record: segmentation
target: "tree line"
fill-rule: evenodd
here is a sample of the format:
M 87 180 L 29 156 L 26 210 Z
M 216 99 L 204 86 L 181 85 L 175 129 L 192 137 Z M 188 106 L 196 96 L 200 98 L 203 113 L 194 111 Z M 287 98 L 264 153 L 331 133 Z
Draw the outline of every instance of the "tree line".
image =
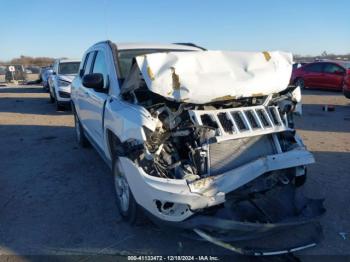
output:
M 26 66 L 32 65 L 30 66 L 47 66 L 52 64 L 54 60 L 54 58 L 46 57 L 34 57 L 21 55 L 19 58 L 14 58 L 9 61 L 0 61 L 0 65 L 13 65 L 18 64 Z
M 317 56 L 310 56 L 294 55 L 294 60 L 298 62 L 310 62 L 314 61 L 318 59 L 337 60 L 350 61 L 350 54 L 340 55 L 329 53 L 328 54 L 325 50 L 321 55 Z

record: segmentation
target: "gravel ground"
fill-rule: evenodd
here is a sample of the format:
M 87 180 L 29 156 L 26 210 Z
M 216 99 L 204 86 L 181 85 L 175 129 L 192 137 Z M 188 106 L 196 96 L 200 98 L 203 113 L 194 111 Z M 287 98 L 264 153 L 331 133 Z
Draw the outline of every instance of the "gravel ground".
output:
M 21 255 L 52 254 L 172 254 L 184 253 L 221 255 L 228 252 L 205 242 L 191 241 L 180 236 L 167 233 L 150 224 L 132 227 L 121 221 L 113 196 L 113 181 L 106 166 L 93 149 L 79 149 L 75 141 L 72 112 L 56 112 L 53 105 L 49 104 L 48 94 L 43 92 L 40 87 L 0 87 L 0 204 L 1 208 L 0 227 L 0 254 L 17 254 Z M 304 110 L 303 118 L 297 117 L 297 125 L 306 145 L 315 155 L 317 162 L 309 168 L 309 176 L 305 188 L 306 195 L 325 198 L 327 213 L 322 219 L 325 237 L 324 241 L 317 247 L 300 252 L 299 254 L 336 255 L 350 254 L 350 210 L 348 204 L 350 200 L 350 100 L 346 100 L 341 93 L 318 91 L 306 91 L 303 96 Z M 335 105 L 335 112 L 323 112 L 321 106 L 326 103 Z

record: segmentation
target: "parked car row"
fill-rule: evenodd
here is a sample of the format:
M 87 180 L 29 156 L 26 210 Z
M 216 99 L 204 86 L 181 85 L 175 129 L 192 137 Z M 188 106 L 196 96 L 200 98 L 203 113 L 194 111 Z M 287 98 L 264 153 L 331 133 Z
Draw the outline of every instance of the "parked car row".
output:
M 314 246 L 321 237 L 320 226 L 317 218 L 325 212 L 321 201 L 307 198 L 295 190 L 305 182 L 307 165 L 313 163 L 314 159 L 294 130 L 293 116 L 301 102 L 300 88 L 289 84 L 292 67 L 292 54 L 280 52 L 247 53 L 243 52 L 207 51 L 192 44 L 118 44 L 106 41 L 95 44 L 86 51 L 82 60 L 57 59 L 54 63 L 47 82 L 51 102 L 55 102 L 57 109 L 61 110 L 70 103 L 74 117 L 77 142 L 83 147 L 92 145 L 109 166 L 113 175 L 117 202 L 120 215 L 132 225 L 146 216 L 156 223 L 170 227 L 189 231 L 208 241 L 242 254 L 254 255 L 281 254 Z M 236 247 L 231 241 L 264 239 L 272 233 L 291 243 L 288 247 L 279 245 L 279 240 L 267 248 L 255 246 Z M 294 233 L 302 228 L 303 232 L 301 240 Z

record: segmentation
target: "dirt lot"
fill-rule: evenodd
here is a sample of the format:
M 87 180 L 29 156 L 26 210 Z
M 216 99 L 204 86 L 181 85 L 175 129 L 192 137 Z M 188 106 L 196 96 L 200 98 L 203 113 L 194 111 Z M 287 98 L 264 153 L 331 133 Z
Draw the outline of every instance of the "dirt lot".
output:
M 93 149 L 79 149 L 75 141 L 72 116 L 70 112 L 56 112 L 53 105 L 49 104 L 48 94 L 43 92 L 40 87 L 2 87 L 0 91 L 0 205 L 1 209 L 0 224 L 0 254 L 34 254 L 173 254 L 184 253 L 221 255 L 229 252 L 204 242 L 191 241 L 179 236 L 166 233 L 150 224 L 133 228 L 120 220 L 114 198 L 112 179 L 106 166 Z M 303 97 L 304 109 L 303 117 L 297 119 L 297 125 L 306 145 L 315 155 L 318 162 L 309 168 L 309 176 L 304 192 L 313 197 L 323 197 L 328 211 L 322 219 L 325 238 L 321 244 L 314 248 L 303 251 L 298 254 L 350 254 L 350 108 L 350 100 L 346 100 L 341 93 L 318 91 L 306 91 Z M 336 104 L 336 112 L 323 112 L 321 106 L 326 103 Z

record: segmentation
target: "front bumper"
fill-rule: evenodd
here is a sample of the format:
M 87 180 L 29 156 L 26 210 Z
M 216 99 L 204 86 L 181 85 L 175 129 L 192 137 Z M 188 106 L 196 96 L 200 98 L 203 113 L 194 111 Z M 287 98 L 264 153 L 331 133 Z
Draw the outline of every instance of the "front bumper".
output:
M 179 222 L 184 220 L 191 216 L 198 210 L 221 204 L 226 201 L 226 195 L 243 185 L 257 178 L 267 172 L 282 169 L 310 164 L 314 162 L 313 155 L 302 147 L 299 147 L 293 150 L 279 154 L 266 156 L 231 170 L 220 175 L 203 178 L 189 184 L 185 179 L 173 179 L 156 177 L 146 174 L 144 170 L 136 165 L 129 159 L 124 157 L 120 157 L 121 164 L 126 176 L 129 185 L 137 203 L 149 212 L 160 219 L 168 221 Z M 177 208 L 173 210 L 175 212 L 162 212 L 157 204 L 158 200 L 164 203 L 168 202 L 176 204 Z
M 137 166 L 128 158 L 120 157 L 121 164 L 131 190 L 137 203 L 141 206 L 153 221 L 167 230 L 172 229 L 177 233 L 179 228 L 189 233 L 191 237 L 203 239 L 240 254 L 249 255 L 273 255 L 291 252 L 314 246 L 322 237 L 322 229 L 317 219 L 325 212 L 322 200 L 315 200 L 304 197 L 296 188 L 292 182 L 280 184 L 267 191 L 259 191 L 248 194 L 240 191 L 244 185 L 271 171 L 306 165 L 315 162 L 312 154 L 300 146 L 292 150 L 278 154 L 265 156 L 255 160 L 219 175 L 203 178 L 191 183 L 183 179 L 173 179 L 156 177 L 146 174 L 143 169 Z M 161 203 L 173 203 L 173 212 L 161 208 Z
M 318 221 L 319 217 L 325 212 L 323 205 L 323 200 L 317 200 L 306 198 L 291 185 L 285 187 L 279 188 L 269 193 L 262 198 L 258 197 L 253 200 L 254 204 L 249 200 L 244 201 L 237 205 L 228 200 L 223 206 L 211 213 L 195 215 L 181 222 L 177 223 L 166 222 L 151 216 L 152 220 L 159 225 L 168 229 L 176 229 L 180 228 L 192 233 L 186 235 L 190 237 L 201 240 L 205 240 L 234 252 L 245 255 L 275 255 L 293 252 L 315 246 L 322 238 L 322 228 Z
M 59 102 L 65 102 L 70 103 L 71 99 L 71 85 L 67 86 L 65 86 L 63 87 L 59 86 L 57 89 L 56 93 L 56 97 Z

